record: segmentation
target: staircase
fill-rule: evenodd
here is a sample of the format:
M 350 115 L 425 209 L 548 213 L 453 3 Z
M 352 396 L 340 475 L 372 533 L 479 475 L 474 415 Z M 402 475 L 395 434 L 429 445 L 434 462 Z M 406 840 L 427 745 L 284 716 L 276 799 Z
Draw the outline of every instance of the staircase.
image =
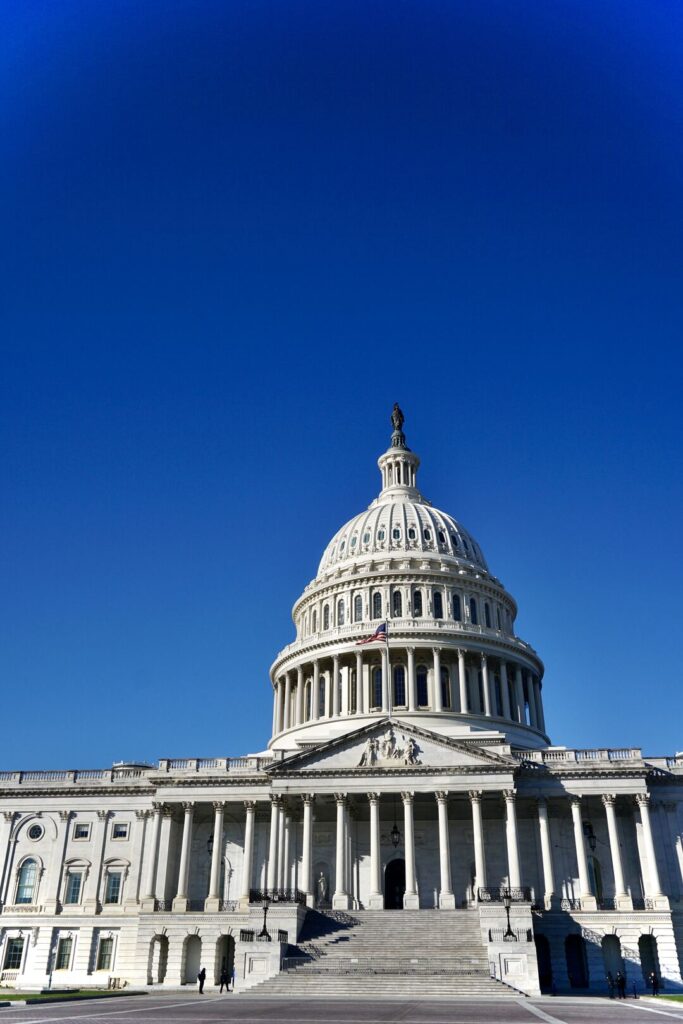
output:
M 308 910 L 297 946 L 290 946 L 281 973 L 252 988 L 245 995 L 274 995 L 295 998 L 375 997 L 416 998 L 466 996 L 484 997 L 519 996 L 518 992 L 490 977 L 487 951 L 481 941 L 479 914 L 475 911 L 322 911 Z

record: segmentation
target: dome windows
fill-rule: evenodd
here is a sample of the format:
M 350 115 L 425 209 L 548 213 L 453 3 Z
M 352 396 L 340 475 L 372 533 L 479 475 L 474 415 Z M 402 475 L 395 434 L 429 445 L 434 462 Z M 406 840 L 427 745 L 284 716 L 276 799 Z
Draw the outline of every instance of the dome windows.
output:
M 470 598 L 470 620 L 473 625 L 478 625 L 478 614 L 477 603 L 475 598 Z
M 328 630 L 330 627 L 330 612 L 329 605 L 325 604 L 323 608 L 323 630 Z
M 399 589 L 393 590 L 392 599 L 392 614 L 394 618 L 401 618 L 403 613 L 402 602 L 402 595 Z
M 443 619 L 443 600 L 441 592 L 435 591 L 433 594 L 433 613 L 435 619 Z
M 382 616 L 382 594 L 378 591 L 374 591 L 372 598 L 372 619 L 380 619 Z
M 354 621 L 358 622 L 362 621 L 363 615 L 363 606 L 362 597 L 360 594 L 356 594 L 354 598 Z
M 317 633 L 317 610 L 313 610 L 312 614 L 311 625 L 311 629 L 312 633 Z
M 439 530 L 438 533 L 438 539 L 439 543 L 444 544 L 446 543 L 446 535 L 443 530 Z
M 340 553 L 341 553 L 344 551 L 345 547 L 345 541 L 341 541 L 339 549 Z
M 423 531 L 423 536 L 425 541 L 430 542 L 431 540 L 431 530 L 427 528 L 426 527 Z
M 451 706 L 451 691 L 449 673 L 448 669 L 445 667 L 441 667 L 440 673 L 441 677 L 440 681 L 441 689 L 442 705 L 443 709 L 450 710 Z
M 491 628 L 492 623 L 491 616 L 490 606 L 488 602 L 485 602 L 484 607 L 485 624 L 487 628 Z
M 371 536 L 369 532 L 365 532 L 363 535 L 363 543 L 367 545 L 368 544 L 370 543 Z
M 382 707 L 382 667 L 375 667 L 372 671 L 372 691 L 371 695 L 372 701 L 372 710 L 380 710 Z
M 357 543 L 357 537 L 355 534 L 350 541 L 350 546 L 351 548 L 355 548 Z
M 452 597 L 452 613 L 454 621 L 462 621 L 462 614 L 461 599 L 459 594 L 454 593 Z
M 406 701 L 405 670 L 402 666 L 395 666 L 393 674 L 393 703 L 394 707 L 406 707 Z
M 413 617 L 421 617 L 423 614 L 423 604 L 422 591 L 418 589 L 414 591 L 413 596 Z
M 418 707 L 423 708 L 427 707 L 429 703 L 428 696 L 428 681 L 427 670 L 425 666 L 418 666 L 416 674 L 417 701 Z
M 343 626 L 345 621 L 345 605 L 343 599 L 339 599 L 337 603 L 337 626 Z
M 454 548 L 458 548 L 458 539 L 456 534 L 455 533 L 451 533 L 451 540 Z
M 395 527 L 394 527 L 392 531 L 392 539 L 396 541 L 400 541 L 401 537 L 401 532 L 399 528 Z
M 408 530 L 408 539 L 413 542 L 416 538 L 416 531 L 414 527 L 410 527 Z
M 384 529 L 382 528 L 378 531 L 377 538 L 379 542 L 383 542 L 385 539 L 386 534 Z

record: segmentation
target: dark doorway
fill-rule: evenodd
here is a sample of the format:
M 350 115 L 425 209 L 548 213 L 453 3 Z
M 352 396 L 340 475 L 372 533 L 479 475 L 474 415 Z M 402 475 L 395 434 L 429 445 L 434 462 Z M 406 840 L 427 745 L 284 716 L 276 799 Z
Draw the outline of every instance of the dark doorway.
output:
M 651 934 L 644 934 L 639 937 L 638 944 L 641 962 L 642 976 L 647 986 L 650 973 L 654 971 L 658 979 L 661 979 L 656 937 Z
M 553 984 L 551 956 L 550 947 L 548 939 L 545 935 L 537 934 L 534 937 L 536 947 L 538 966 L 540 988 L 543 993 L 552 992 Z
M 579 934 L 570 934 L 565 940 L 565 950 L 568 978 L 571 988 L 587 988 L 589 979 L 585 943 L 583 937 Z
M 385 909 L 403 909 L 403 899 L 405 892 L 406 883 L 405 876 L 405 861 L 402 859 L 395 859 L 388 863 L 385 870 Z

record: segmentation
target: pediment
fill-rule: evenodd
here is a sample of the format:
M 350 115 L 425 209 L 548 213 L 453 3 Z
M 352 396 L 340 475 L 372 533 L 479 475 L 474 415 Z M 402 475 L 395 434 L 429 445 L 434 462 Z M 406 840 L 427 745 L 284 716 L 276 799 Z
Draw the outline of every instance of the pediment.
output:
M 288 757 L 268 769 L 269 773 L 275 775 L 301 771 L 306 773 L 355 770 L 366 773 L 401 770 L 406 771 L 429 768 L 442 769 L 474 770 L 489 769 L 510 771 L 518 767 L 514 759 L 408 724 L 387 718 L 376 722 Z

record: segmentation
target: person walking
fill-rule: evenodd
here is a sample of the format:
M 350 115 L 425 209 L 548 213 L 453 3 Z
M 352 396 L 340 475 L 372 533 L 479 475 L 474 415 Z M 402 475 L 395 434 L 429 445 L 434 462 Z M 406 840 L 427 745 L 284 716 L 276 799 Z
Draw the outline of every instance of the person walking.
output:
M 203 966 L 197 976 L 199 987 L 199 993 L 203 994 L 204 990 L 204 986 L 206 978 L 206 970 Z
M 235 989 L 236 972 L 234 964 L 233 964 L 231 974 L 232 986 L 232 990 L 234 993 Z
M 614 999 L 614 995 L 615 987 L 614 979 L 611 971 L 608 971 L 606 975 L 606 980 L 610 999 Z
M 648 980 L 651 987 L 653 996 L 658 996 L 660 987 L 659 979 L 655 971 L 651 971 Z
M 625 999 L 626 997 L 626 979 L 624 975 L 621 971 L 618 971 L 616 977 L 616 984 L 618 997 Z
M 221 972 L 220 979 L 220 985 L 219 994 L 222 994 L 224 985 L 228 993 L 230 991 L 229 980 L 229 975 L 226 967 L 224 966 Z

